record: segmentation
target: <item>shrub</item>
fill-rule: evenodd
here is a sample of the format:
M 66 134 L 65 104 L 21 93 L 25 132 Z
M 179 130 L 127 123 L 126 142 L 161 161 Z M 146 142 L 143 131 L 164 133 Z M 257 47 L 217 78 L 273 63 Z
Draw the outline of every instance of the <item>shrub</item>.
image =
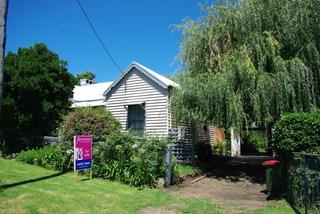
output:
M 275 125 L 273 135 L 274 142 L 273 147 L 277 155 L 280 160 L 281 166 L 281 171 L 283 179 L 283 187 L 285 192 L 287 189 L 288 180 L 290 164 L 292 160 L 292 152 L 319 152 L 320 142 L 320 113 L 315 111 L 310 113 L 288 113 L 283 115 L 280 119 Z
M 143 137 L 130 133 L 113 132 L 107 137 L 106 142 L 98 142 L 93 144 L 93 176 L 117 181 L 139 187 L 147 186 L 154 187 L 157 183 L 158 178 L 163 176 L 166 168 L 165 159 L 165 153 L 167 141 L 161 138 L 153 137 Z M 62 144 L 54 147 L 44 147 L 40 149 L 24 151 L 18 154 L 17 159 L 23 162 L 51 169 L 56 169 L 61 170 L 72 169 L 73 159 L 73 149 L 65 150 L 65 146 Z
M 73 137 L 76 135 L 93 135 L 95 142 L 102 141 L 104 140 L 106 136 L 113 132 L 118 132 L 121 126 L 118 120 L 108 111 L 104 107 L 94 108 L 87 107 L 83 108 L 77 108 L 72 112 L 65 117 L 63 122 L 60 127 L 59 132 L 60 137 L 62 142 L 67 144 L 67 148 L 73 148 Z
M 274 143 L 273 147 L 277 153 L 290 154 L 294 152 L 310 151 L 320 146 L 320 112 L 313 112 L 311 113 L 291 113 L 283 115 L 279 121 L 275 124 L 273 133 Z
M 213 150 L 215 155 L 226 155 L 226 141 L 224 140 L 220 141 L 222 140 L 218 140 L 214 143 L 213 148 Z
M 132 168 L 133 176 L 130 178 L 129 183 L 135 186 L 140 186 L 147 185 L 151 187 L 156 185 L 158 178 L 163 176 L 166 168 L 165 159 L 166 142 L 164 139 L 153 137 L 148 137 L 150 138 L 145 138 L 138 141 L 135 145 L 138 148 L 134 150 L 132 162 Z
M 242 148 L 240 148 L 247 152 L 255 152 L 253 153 L 260 152 L 267 152 L 268 148 L 268 142 L 267 135 L 265 131 L 257 130 L 252 130 L 247 133 L 246 133 L 244 137 L 242 138 L 244 142 Z
M 100 177 L 112 180 L 124 181 L 125 175 L 128 174 L 128 169 L 131 164 L 131 157 L 132 155 L 134 142 L 133 135 L 125 133 L 111 133 L 106 142 L 95 144 L 93 150 L 93 159 L 94 157 L 93 171 L 94 175 Z
M 61 152 L 58 147 L 51 147 L 47 146 L 39 149 L 34 149 L 26 151 L 23 151 L 17 154 L 17 160 L 29 164 L 31 164 L 39 166 L 50 169 L 59 170 L 63 170 L 67 168 L 67 162 L 65 158 Z
M 99 143 L 94 146 L 94 157 L 93 172 L 95 176 L 106 178 L 112 180 L 117 180 L 121 182 L 135 186 L 147 186 L 151 187 L 155 186 L 157 182 L 157 178 L 164 175 L 165 167 L 165 162 L 164 158 L 166 146 L 166 141 L 160 138 L 151 137 L 151 138 L 141 137 L 131 133 L 112 133 L 107 139 L 105 143 Z

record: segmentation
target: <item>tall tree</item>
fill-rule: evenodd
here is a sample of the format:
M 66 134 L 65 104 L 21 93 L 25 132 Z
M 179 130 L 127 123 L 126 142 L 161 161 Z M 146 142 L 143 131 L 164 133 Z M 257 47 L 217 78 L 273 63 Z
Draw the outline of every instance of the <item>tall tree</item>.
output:
M 238 1 L 229 1 L 213 6 L 202 7 L 207 15 L 197 20 L 187 20 L 180 25 L 184 38 L 181 48 L 181 57 L 183 64 L 183 69 L 179 76 L 180 87 L 173 94 L 173 104 L 174 113 L 178 120 L 212 123 L 227 127 L 236 127 L 240 129 L 253 123 L 263 126 L 270 126 L 283 112 L 294 111 L 307 111 L 314 106 L 320 106 L 320 1 L 316 0 L 242 0 Z
M 8 0 L 0 0 L 0 118 L 1 116 L 2 101 L 3 93 L 3 64 L 5 52 L 6 36 L 6 24 L 7 16 Z
M 80 84 L 80 80 L 83 79 L 94 80 L 96 76 L 93 72 L 89 71 L 87 71 L 77 74 L 75 78 L 76 78 L 77 84 Z
M 5 58 L 4 75 L 4 97 L 1 121 L 0 125 L 6 139 L 7 147 L 12 151 L 19 149 L 19 138 L 26 136 L 34 136 L 50 134 L 57 127 L 62 115 L 66 114 L 70 106 L 69 98 L 72 96 L 72 92 L 75 82 L 74 77 L 68 72 L 65 61 L 61 60 L 58 55 L 50 51 L 45 44 L 40 43 L 28 48 L 19 48 L 17 53 L 9 52 Z

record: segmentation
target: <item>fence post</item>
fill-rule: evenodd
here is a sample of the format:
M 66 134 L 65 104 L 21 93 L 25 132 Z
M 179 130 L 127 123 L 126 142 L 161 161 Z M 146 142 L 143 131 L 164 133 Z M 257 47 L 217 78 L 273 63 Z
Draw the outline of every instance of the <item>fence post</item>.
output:
M 305 214 L 309 213 L 308 212 L 307 203 L 308 186 L 307 181 L 307 172 L 306 167 L 307 169 L 307 158 L 305 155 L 303 159 L 304 175 L 304 200 Z
M 195 162 L 195 150 L 196 134 L 196 128 L 191 128 L 191 135 L 190 133 L 191 137 L 191 143 L 192 141 L 191 146 L 191 161 L 193 165 Z
M 173 146 L 174 145 L 171 144 L 167 145 L 166 156 L 166 164 L 167 166 L 165 178 L 164 182 L 165 186 L 169 186 L 171 184 L 172 180 L 172 154 Z

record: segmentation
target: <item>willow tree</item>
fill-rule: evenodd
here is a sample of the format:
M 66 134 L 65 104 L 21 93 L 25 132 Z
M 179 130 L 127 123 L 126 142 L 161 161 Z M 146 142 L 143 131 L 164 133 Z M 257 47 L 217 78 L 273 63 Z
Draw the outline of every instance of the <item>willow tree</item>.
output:
M 226 2 L 204 7 L 205 16 L 196 20 L 187 19 L 179 26 L 182 30 L 183 38 L 180 56 L 184 67 L 177 78 L 181 86 L 173 92 L 172 101 L 173 111 L 177 120 L 189 122 L 217 124 L 224 127 L 234 127 L 242 129 L 254 123 L 264 127 L 270 126 L 282 113 L 290 111 L 307 111 L 311 108 L 320 104 L 320 0 L 241 0 L 240 1 Z

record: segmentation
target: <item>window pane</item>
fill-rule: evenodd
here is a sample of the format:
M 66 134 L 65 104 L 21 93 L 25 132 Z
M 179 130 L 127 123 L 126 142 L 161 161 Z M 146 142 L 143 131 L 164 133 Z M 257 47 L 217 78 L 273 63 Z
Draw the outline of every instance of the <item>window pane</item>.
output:
M 132 106 L 128 106 L 128 129 L 130 129 L 138 131 L 144 130 L 145 122 L 145 110 L 139 105 L 130 105 Z
M 140 118 L 139 119 L 144 121 L 144 112 L 140 113 Z

